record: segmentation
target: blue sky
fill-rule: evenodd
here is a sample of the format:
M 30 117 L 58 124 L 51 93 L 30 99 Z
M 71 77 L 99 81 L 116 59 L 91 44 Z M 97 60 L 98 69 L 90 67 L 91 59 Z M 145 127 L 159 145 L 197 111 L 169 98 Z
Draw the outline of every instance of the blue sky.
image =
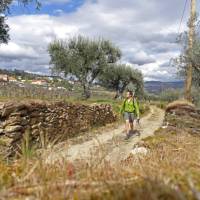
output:
M 15 3 L 12 5 L 10 10 L 11 12 L 11 16 L 26 14 L 28 15 L 33 14 L 37 15 L 38 14 L 43 14 L 56 15 L 61 14 L 60 11 L 64 12 L 65 13 L 70 13 L 74 12 L 80 7 L 84 4 L 85 1 L 83 0 L 69 0 L 68 2 L 64 2 L 56 3 L 56 1 L 51 3 L 43 3 L 40 9 L 38 10 L 35 9 L 35 3 L 32 3 L 25 7 L 22 5 Z
M 170 65 L 171 58 L 177 57 L 180 53 L 181 47 L 176 41 L 178 34 L 178 30 L 185 0 L 167 0 L 169 1 L 159 0 L 43 0 L 41 9 L 37 12 L 34 8 L 34 5 L 29 5 L 27 8 L 14 4 L 11 9 L 11 15 L 8 16 L 7 22 L 10 27 L 10 33 L 11 39 L 7 45 L 0 45 L 0 68 L 13 69 L 18 69 L 41 74 L 50 74 L 49 65 L 50 58 L 47 49 L 49 44 L 55 39 L 67 40 L 80 34 L 87 37 L 93 38 L 104 38 L 109 40 L 121 49 L 122 53 L 121 63 L 124 63 L 142 71 L 145 80 L 171 81 L 179 79 L 176 72 L 176 68 Z M 186 25 L 189 15 L 189 0 L 180 30 L 181 32 L 187 29 Z

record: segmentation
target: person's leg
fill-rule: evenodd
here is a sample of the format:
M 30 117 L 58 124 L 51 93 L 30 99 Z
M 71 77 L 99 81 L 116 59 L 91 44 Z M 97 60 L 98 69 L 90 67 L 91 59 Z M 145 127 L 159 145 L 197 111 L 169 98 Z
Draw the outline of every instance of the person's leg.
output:
M 129 120 L 127 120 L 125 121 L 126 135 L 128 135 L 130 130 L 130 125 Z
M 132 120 L 130 123 L 130 129 L 132 133 L 134 129 L 134 122 Z
M 131 112 L 129 120 L 130 132 L 132 135 L 134 132 L 134 114 L 132 113 Z
M 125 130 L 127 136 L 129 132 L 129 113 L 125 112 L 124 114 L 125 126 Z

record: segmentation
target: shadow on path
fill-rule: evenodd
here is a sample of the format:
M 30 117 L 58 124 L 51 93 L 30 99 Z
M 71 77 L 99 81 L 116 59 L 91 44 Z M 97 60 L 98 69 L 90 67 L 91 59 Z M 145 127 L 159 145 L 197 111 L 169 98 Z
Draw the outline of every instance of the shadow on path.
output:
M 127 140 L 134 136 L 140 136 L 141 134 L 139 130 L 133 130 L 129 131 L 129 132 L 125 139 Z

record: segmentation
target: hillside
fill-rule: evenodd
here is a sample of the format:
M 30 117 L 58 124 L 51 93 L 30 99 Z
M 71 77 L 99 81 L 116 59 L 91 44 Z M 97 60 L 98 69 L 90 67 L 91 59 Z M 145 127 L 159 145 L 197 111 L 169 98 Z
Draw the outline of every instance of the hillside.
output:
M 23 79 L 32 80 L 44 78 L 62 78 L 59 76 L 55 76 L 40 74 L 32 73 L 21 70 L 15 69 L 14 70 L 0 69 L 0 74 L 4 74 L 9 76 L 20 77 Z
M 147 92 L 148 91 L 150 93 L 158 94 L 163 91 L 167 89 L 172 89 L 170 88 L 177 89 L 183 88 L 184 84 L 184 82 L 182 81 L 172 82 L 168 82 L 152 81 L 148 81 L 144 83 L 144 86 Z

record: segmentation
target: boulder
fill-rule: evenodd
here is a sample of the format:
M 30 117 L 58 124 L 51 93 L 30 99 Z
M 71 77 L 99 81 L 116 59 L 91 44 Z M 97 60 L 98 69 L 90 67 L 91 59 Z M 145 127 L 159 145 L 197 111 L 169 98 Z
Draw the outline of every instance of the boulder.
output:
M 2 117 L 6 117 L 10 115 L 10 114 L 21 110 L 27 107 L 26 106 L 25 104 L 17 104 L 11 103 L 9 104 L 5 104 L 2 110 L 2 114 L 1 115 Z

